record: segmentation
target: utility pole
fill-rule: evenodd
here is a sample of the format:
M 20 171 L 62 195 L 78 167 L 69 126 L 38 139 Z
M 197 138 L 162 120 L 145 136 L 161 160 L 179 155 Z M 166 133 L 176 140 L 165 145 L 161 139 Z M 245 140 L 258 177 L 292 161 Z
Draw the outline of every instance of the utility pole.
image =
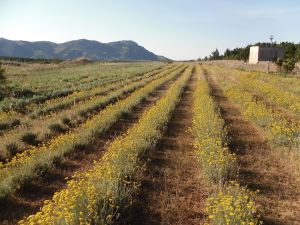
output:
M 270 39 L 269 48 L 269 54 L 268 67 L 267 72 L 269 73 L 270 72 L 270 68 L 271 54 L 271 44 L 273 44 L 273 42 L 274 36 L 272 35 L 268 38 Z

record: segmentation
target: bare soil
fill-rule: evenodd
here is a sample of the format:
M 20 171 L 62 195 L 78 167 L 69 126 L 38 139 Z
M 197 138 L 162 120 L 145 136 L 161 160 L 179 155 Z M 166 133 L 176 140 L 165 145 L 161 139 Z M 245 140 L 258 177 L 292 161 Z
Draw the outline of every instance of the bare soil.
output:
M 127 221 L 122 223 L 134 225 L 139 225 L 178 224 L 182 225 L 203 224 L 205 219 L 204 210 L 204 206 L 208 193 L 207 187 L 194 154 L 192 145 L 193 141 L 188 129 L 191 125 L 191 111 L 193 90 L 195 89 L 196 74 L 193 74 L 188 84 L 184 90 L 179 103 L 174 111 L 172 116 L 161 139 L 155 148 L 150 151 L 146 157 L 148 160 L 145 171 L 141 179 L 141 188 L 129 217 L 129 222 Z

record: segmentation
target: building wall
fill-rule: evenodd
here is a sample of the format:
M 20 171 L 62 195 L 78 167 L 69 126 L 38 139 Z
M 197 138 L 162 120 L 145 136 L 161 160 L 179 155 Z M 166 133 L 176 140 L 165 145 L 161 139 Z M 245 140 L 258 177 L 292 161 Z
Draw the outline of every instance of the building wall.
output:
M 267 48 L 269 47 L 264 48 L 257 46 L 252 46 L 251 48 L 250 46 L 249 63 L 251 64 L 255 64 L 262 61 L 275 61 L 279 58 L 283 59 L 284 57 L 284 49 L 280 48 Z
M 254 64 L 258 63 L 259 47 L 260 46 L 254 46 L 250 47 L 249 62 L 250 64 Z
M 280 48 L 259 48 L 259 52 L 258 61 L 275 61 L 279 58 L 283 59 L 284 57 L 284 50 Z

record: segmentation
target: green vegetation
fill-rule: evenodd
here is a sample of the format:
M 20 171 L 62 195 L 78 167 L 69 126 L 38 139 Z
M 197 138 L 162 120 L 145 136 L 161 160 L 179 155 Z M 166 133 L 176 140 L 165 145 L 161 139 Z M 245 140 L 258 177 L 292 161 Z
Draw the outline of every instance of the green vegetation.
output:
M 123 98 L 136 90 L 141 88 L 151 81 L 158 79 L 173 71 L 177 70 L 181 66 L 172 66 L 165 66 L 163 70 L 154 70 L 148 73 L 143 74 L 142 76 L 136 75 L 131 78 L 107 85 L 101 88 L 101 86 L 86 92 L 82 90 L 83 95 L 78 95 L 82 97 L 88 94 L 87 98 L 80 101 L 74 101 L 75 97 L 69 98 L 62 98 L 54 99 L 49 102 L 45 102 L 39 110 L 43 109 L 43 105 L 45 105 L 46 109 L 59 103 L 68 103 L 64 100 L 71 100 L 69 107 L 64 107 L 64 110 L 54 112 L 48 115 L 43 115 L 31 117 L 32 114 L 35 114 L 35 110 L 28 118 L 24 118 L 21 122 L 21 126 L 16 127 L 7 132 L 0 137 L 0 154 L 4 159 L 12 157 L 6 146 L 13 142 L 18 146 L 19 152 L 29 147 L 28 142 L 24 142 L 22 138 L 28 131 L 38 136 L 36 141 L 43 142 L 47 141 L 47 140 L 67 131 L 73 129 L 86 121 L 90 117 L 94 115 L 110 103 L 116 102 L 118 99 Z
M 95 87 L 127 78 L 133 75 L 144 73 L 157 68 L 163 65 L 163 63 L 153 62 L 146 63 L 141 62 L 131 63 L 103 63 L 99 62 L 83 64 L 70 63 L 67 62 L 63 63 L 42 64 L 36 63 L 6 64 L 4 66 L 6 72 L 6 86 L 7 90 L 0 104 L 0 111 L 8 111 L 14 109 L 20 112 L 30 112 L 32 108 L 36 108 L 42 103 L 50 99 L 69 95 L 82 90 L 88 90 Z
M 190 224 L 197 219 L 197 224 L 217 225 L 222 224 L 236 225 L 241 224 L 258 225 L 268 217 L 282 223 L 297 220 L 299 208 L 293 204 L 295 200 L 293 190 L 299 187 L 296 177 L 299 166 L 298 154 L 300 130 L 299 120 L 295 117 L 300 113 L 299 94 L 299 80 L 296 76 L 244 71 L 198 62 L 164 64 L 152 62 L 64 64 L 44 63 L 15 63 L 4 62 L 5 76 L 5 87 L 15 91 L 15 97 L 6 93 L 0 104 L 8 106 L 10 110 L 0 111 L 0 203 L 6 206 L 1 211 L 0 224 L 116 224 L 137 224 L 145 213 L 139 214 L 143 206 L 150 215 L 161 215 L 158 219 L 178 221 L 182 224 Z M 29 103 L 19 108 L 14 104 L 18 96 Z M 43 93 L 47 99 L 33 97 L 33 93 Z M 289 181 L 281 183 L 276 180 L 286 176 Z M 67 91 L 64 96 L 46 95 L 56 93 Z M 253 179 L 252 174 L 256 174 L 267 179 Z M 282 196 L 288 204 L 281 206 Z M 216 50 L 213 55 L 217 58 L 221 55 Z M 278 184 L 284 188 L 277 188 Z
M 0 56 L 0 60 L 6 60 L 14 62 L 18 62 L 35 63 L 46 64 L 55 63 L 59 63 L 63 62 L 63 60 L 57 59 L 36 59 L 30 58 L 16 57 L 12 57 Z
M 256 210 L 256 206 L 254 202 L 255 197 L 253 193 L 232 180 L 236 179 L 238 172 L 237 156 L 231 152 L 227 145 L 228 136 L 224 121 L 221 116 L 220 110 L 211 96 L 212 91 L 205 79 L 199 79 L 197 85 L 193 98 L 193 109 L 192 113 L 193 119 L 192 121 L 191 132 L 194 138 L 194 144 L 195 154 L 198 160 L 202 170 L 207 179 L 210 183 L 211 187 L 210 195 L 207 200 L 205 210 L 211 225 L 215 225 L 226 224 L 230 225 L 241 224 L 250 224 L 255 225 L 259 222 L 255 215 Z M 203 72 L 197 71 L 203 78 Z
M 278 66 L 280 66 L 284 72 L 291 72 L 295 67 L 295 63 L 300 61 L 300 43 L 298 44 L 293 43 L 289 42 L 282 42 L 278 44 L 276 43 L 272 44 L 271 47 L 279 47 L 284 49 L 285 51 L 285 57 L 283 60 L 279 60 L 276 62 Z M 253 46 L 253 45 L 248 45 L 245 47 L 235 48 L 231 50 L 230 49 L 226 49 L 223 55 L 220 54 L 218 49 L 214 50 L 209 57 L 206 57 L 202 60 L 223 60 L 221 59 L 230 60 L 242 60 L 247 61 L 249 57 L 250 47 Z M 268 43 L 256 43 L 255 45 L 263 47 L 268 47 L 271 45 Z
M 40 172 L 40 170 L 44 170 L 52 166 L 54 161 L 75 150 L 76 146 L 81 146 L 90 143 L 100 134 L 104 132 L 123 115 L 124 112 L 129 112 L 146 97 L 150 95 L 153 91 L 166 82 L 177 77 L 182 73 L 183 69 L 179 69 L 151 82 L 144 87 L 136 91 L 127 98 L 116 103 L 108 106 L 83 124 L 71 132 L 63 134 L 51 140 L 50 143 L 35 147 L 15 156 L 12 160 L 7 163 L 3 164 L 0 163 L 0 198 L 4 197 L 13 192 L 17 189 L 20 188 L 24 181 L 37 176 Z
M 20 225 L 44 223 L 51 224 L 112 224 L 119 216 L 121 212 L 130 205 L 133 193 L 137 191 L 138 186 L 134 180 L 143 167 L 140 167 L 143 156 L 146 151 L 155 145 L 161 136 L 162 130 L 170 118 L 172 112 L 179 101 L 179 97 L 191 74 L 191 65 L 184 73 L 168 90 L 165 96 L 141 116 L 140 120 L 123 135 L 113 141 L 110 145 L 104 156 L 99 160 L 95 161 L 91 169 L 75 175 L 68 183 L 66 188 L 56 193 L 52 200 L 47 201 L 44 207 L 37 214 L 30 216 L 24 220 L 20 221 Z

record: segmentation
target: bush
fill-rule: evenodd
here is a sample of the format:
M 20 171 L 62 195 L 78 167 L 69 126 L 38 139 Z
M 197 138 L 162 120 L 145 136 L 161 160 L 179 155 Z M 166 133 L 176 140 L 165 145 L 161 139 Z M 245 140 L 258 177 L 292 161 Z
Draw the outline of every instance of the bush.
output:
M 285 71 L 283 72 L 289 73 L 293 71 L 295 67 L 296 61 L 292 59 L 289 58 L 284 60 L 282 59 L 277 59 L 276 64 L 280 69 L 281 70 Z
M 296 62 L 294 60 L 290 59 L 286 59 L 282 64 L 283 70 L 286 72 L 292 72 L 294 70 Z
M 226 224 L 230 225 L 243 224 L 249 224 L 256 225 L 261 224 L 258 218 L 256 218 L 256 213 L 257 211 L 254 199 L 255 199 L 256 193 L 250 191 L 245 188 L 234 182 L 231 182 L 228 186 L 224 186 L 220 191 L 211 195 L 208 199 L 207 205 L 205 210 L 208 215 L 209 220 L 210 224 Z
M 65 132 L 65 130 L 62 125 L 58 123 L 56 123 L 49 125 L 48 129 L 49 128 L 51 131 L 52 133 L 56 134 Z
M 37 139 L 37 135 L 33 133 L 29 132 L 25 133 L 21 138 L 21 140 L 25 143 L 32 145 L 37 145 L 38 143 Z
M 18 145 L 14 142 L 11 143 L 6 145 L 6 149 L 9 155 L 11 156 L 17 154 L 19 149 L 18 150 Z
M 66 116 L 62 118 L 62 123 L 70 127 L 71 125 L 72 127 L 72 123 L 71 119 Z
M 20 120 L 16 118 L 11 118 L 13 119 L 8 120 L 10 121 L 0 122 L 0 130 L 5 130 L 18 125 L 20 124 Z
M 279 66 L 281 68 L 283 63 L 283 59 L 279 58 L 278 58 L 276 62 L 275 62 L 277 66 Z

